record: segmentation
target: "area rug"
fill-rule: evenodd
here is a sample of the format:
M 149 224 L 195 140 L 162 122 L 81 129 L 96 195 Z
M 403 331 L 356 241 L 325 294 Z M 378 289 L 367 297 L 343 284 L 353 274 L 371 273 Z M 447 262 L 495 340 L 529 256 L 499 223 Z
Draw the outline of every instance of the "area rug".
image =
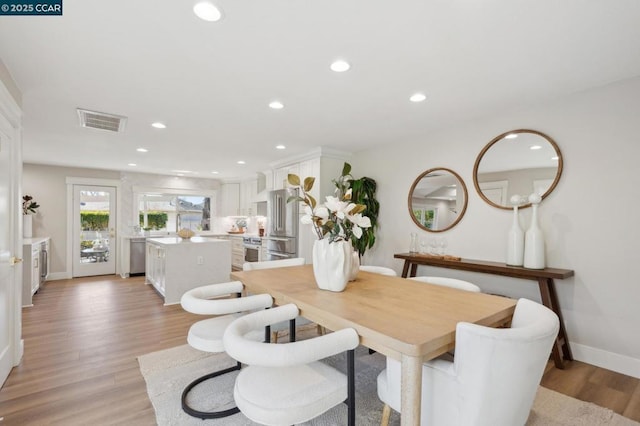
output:
M 195 350 L 188 344 L 138 357 L 141 372 L 146 381 L 148 394 L 155 410 L 158 426 L 180 425 L 233 426 L 252 426 L 256 424 L 239 413 L 223 419 L 202 420 L 190 417 L 182 411 L 180 399 L 183 388 L 194 379 L 215 370 L 234 365 L 235 361 L 224 354 L 208 354 Z M 623 426 L 640 426 L 640 424 L 619 415 L 610 410 L 566 396 L 540 386 L 527 426 L 598 426 L 602 425 Z M 365 347 L 359 347 L 356 351 L 356 401 L 357 425 L 372 426 L 380 424 L 383 405 L 377 397 L 376 384 L 377 375 L 385 366 L 385 357 L 376 353 L 370 355 Z M 190 393 L 189 402 L 194 408 L 205 411 L 223 409 L 234 405 L 232 391 L 236 372 L 200 384 Z M 321 416 L 303 425 L 307 426 L 334 426 L 346 424 L 346 404 L 341 404 Z M 339 369 L 346 371 L 346 356 L 339 355 L 326 359 L 327 362 Z M 400 425 L 400 415 L 392 411 L 390 425 Z

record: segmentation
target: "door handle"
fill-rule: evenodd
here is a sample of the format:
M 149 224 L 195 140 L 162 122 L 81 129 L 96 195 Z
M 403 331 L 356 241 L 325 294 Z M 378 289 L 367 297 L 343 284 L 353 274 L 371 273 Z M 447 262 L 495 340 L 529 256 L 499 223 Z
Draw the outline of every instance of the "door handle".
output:
M 22 258 L 17 258 L 14 256 L 15 257 L 11 257 L 10 261 L 10 265 L 15 265 L 24 261 L 23 260 Z

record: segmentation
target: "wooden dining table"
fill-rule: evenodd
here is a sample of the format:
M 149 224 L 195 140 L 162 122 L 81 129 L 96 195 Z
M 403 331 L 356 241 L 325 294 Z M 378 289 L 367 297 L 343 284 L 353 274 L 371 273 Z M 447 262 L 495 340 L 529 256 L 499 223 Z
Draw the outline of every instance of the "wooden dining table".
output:
M 334 292 L 318 289 L 314 278 L 312 265 L 299 266 L 249 271 L 231 272 L 231 278 L 242 282 L 246 290 L 254 294 L 267 293 L 273 297 L 276 305 L 292 303 L 298 306 L 300 315 L 330 330 L 353 328 L 359 334 L 361 344 L 401 362 L 402 370 L 402 381 L 401 386 L 402 400 L 401 425 L 418 426 L 420 422 L 422 363 L 454 349 L 456 324 L 463 321 L 493 327 L 508 325 L 515 309 L 516 300 L 500 296 L 468 292 L 451 288 L 427 284 L 407 279 L 360 271 L 355 281 L 349 282 L 344 292 Z

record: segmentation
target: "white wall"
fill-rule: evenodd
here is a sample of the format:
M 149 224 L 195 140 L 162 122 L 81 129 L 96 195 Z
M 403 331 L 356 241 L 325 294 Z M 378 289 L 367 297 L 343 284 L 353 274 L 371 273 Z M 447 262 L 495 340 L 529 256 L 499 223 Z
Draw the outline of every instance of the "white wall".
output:
M 639 195 L 640 174 L 637 163 L 640 156 L 639 118 L 640 114 L 640 77 L 591 91 L 575 94 L 533 108 L 511 111 L 437 132 L 412 141 L 398 141 L 354 155 L 352 162 L 354 176 L 370 176 L 378 181 L 378 198 L 380 202 L 380 226 L 376 247 L 365 257 L 365 263 L 390 266 L 400 273 L 402 262 L 393 258 L 393 253 L 409 251 L 409 233 L 418 232 L 421 237 L 444 236 L 448 241 L 448 253 L 470 258 L 504 262 L 511 211 L 490 207 L 477 194 L 473 185 L 472 170 L 476 157 L 483 147 L 497 135 L 512 129 L 528 128 L 546 133 L 557 142 L 565 160 L 563 175 L 554 192 L 543 201 L 539 210 L 542 227 L 546 236 L 548 266 L 575 270 L 575 277 L 556 281 L 559 299 L 574 355 L 577 359 L 640 378 L 640 341 L 637 330 L 640 323 L 640 290 L 637 267 L 640 262 L 640 199 Z M 430 234 L 417 228 L 410 219 L 406 200 L 411 183 L 421 172 L 434 167 L 449 167 L 461 175 L 469 191 L 468 209 L 460 223 L 451 230 L 440 234 Z M 437 274 L 457 277 L 474 281 L 485 291 L 540 300 L 536 282 L 434 268 L 420 267 L 418 274 Z M 522 224 L 528 226 L 531 210 L 526 208 L 521 217 Z

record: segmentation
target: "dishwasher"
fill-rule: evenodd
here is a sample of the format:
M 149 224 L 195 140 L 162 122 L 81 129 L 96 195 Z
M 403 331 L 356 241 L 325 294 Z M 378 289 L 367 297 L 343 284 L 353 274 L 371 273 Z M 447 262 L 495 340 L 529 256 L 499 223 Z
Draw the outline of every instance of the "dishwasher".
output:
M 129 274 L 130 276 L 137 275 L 145 275 L 146 251 L 146 238 L 132 238 L 130 241 L 130 268 Z

